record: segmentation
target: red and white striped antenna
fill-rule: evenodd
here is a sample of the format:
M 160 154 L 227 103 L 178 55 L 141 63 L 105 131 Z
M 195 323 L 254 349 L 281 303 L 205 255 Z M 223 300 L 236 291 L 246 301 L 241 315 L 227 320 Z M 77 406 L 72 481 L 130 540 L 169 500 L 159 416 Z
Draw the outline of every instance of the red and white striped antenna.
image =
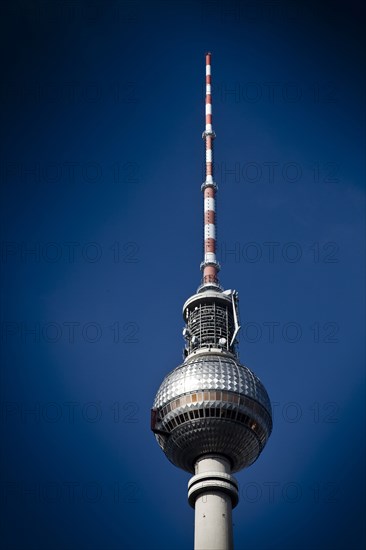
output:
M 201 188 L 204 193 L 204 260 L 201 264 L 201 269 L 203 272 L 203 278 L 200 290 L 204 290 L 208 287 L 220 287 L 217 275 L 220 268 L 216 258 L 216 217 L 215 198 L 217 186 L 213 179 L 213 142 L 216 136 L 212 128 L 212 111 L 211 66 L 211 53 L 206 53 L 206 88 L 205 111 L 205 129 L 201 137 L 205 140 L 206 160 L 205 180 Z

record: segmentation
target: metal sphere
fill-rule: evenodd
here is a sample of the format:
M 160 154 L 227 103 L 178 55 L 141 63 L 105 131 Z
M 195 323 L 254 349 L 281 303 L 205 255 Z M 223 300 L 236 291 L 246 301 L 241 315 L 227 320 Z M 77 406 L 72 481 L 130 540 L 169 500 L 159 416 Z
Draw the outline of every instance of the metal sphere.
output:
M 233 473 L 253 463 L 264 448 L 272 429 L 271 403 L 262 382 L 246 367 L 239 364 L 233 356 L 218 353 L 206 352 L 189 358 L 166 376 L 158 391 L 152 408 L 156 413 L 156 424 L 155 435 L 160 446 L 172 463 L 186 471 L 194 473 L 194 463 L 199 457 L 208 453 L 216 453 L 224 455 L 230 460 Z

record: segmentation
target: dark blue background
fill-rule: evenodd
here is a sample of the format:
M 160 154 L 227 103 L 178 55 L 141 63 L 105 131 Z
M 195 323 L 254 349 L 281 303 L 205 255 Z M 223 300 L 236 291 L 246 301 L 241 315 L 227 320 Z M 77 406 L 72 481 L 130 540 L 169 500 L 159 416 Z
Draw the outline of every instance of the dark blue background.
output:
M 204 52 L 212 50 L 216 178 L 218 185 L 218 230 L 222 285 L 240 290 L 241 322 L 240 357 L 263 381 L 274 405 L 274 431 L 262 456 L 250 469 L 237 473 L 242 497 L 234 513 L 236 549 L 287 550 L 362 548 L 364 543 L 364 296 L 363 292 L 364 218 L 364 134 L 362 12 L 359 2 L 305 3 L 211 1 L 193 2 L 11 2 L 2 5 L 1 64 L 2 143 L 1 172 L 2 363 L 1 384 L 1 528 L 5 549 L 191 549 L 193 542 L 193 513 L 186 501 L 188 475 L 168 463 L 149 430 L 150 407 L 162 378 L 181 361 L 182 304 L 200 283 L 199 264 L 202 258 L 202 206 L 204 103 Z

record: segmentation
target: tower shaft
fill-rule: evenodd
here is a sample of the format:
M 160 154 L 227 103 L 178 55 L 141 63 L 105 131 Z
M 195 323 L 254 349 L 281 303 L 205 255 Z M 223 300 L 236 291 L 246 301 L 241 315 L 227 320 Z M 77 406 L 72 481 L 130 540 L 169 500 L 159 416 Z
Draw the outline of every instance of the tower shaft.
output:
M 227 459 L 219 455 L 207 455 L 197 461 L 195 467 L 196 475 L 191 478 L 188 487 L 188 498 L 190 503 L 195 509 L 195 525 L 194 550 L 233 550 L 232 516 L 232 507 L 238 503 L 238 488 L 236 480 L 230 474 L 230 464 Z

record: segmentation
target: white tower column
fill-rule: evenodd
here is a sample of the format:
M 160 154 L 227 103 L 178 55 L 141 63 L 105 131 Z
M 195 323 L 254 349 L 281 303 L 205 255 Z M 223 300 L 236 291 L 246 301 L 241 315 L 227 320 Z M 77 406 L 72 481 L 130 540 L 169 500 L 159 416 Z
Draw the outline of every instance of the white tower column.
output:
M 233 550 L 232 509 L 238 502 L 238 487 L 237 482 L 231 474 L 230 462 L 223 456 L 211 454 L 198 459 L 195 465 L 195 474 L 190 480 L 188 486 L 188 499 L 191 506 L 195 508 L 195 537 L 194 550 Z

